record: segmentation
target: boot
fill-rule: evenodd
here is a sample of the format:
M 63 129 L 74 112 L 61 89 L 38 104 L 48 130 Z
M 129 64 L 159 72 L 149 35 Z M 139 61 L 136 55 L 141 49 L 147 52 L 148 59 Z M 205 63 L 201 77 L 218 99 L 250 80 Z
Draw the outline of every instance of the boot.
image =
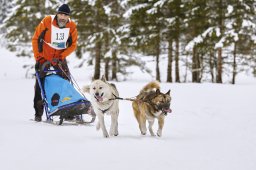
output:
M 37 103 L 37 107 L 34 120 L 38 122 L 42 121 L 43 109 L 43 101 L 38 101 Z
M 42 116 L 36 115 L 35 116 L 34 120 L 37 122 L 41 122 L 42 120 Z

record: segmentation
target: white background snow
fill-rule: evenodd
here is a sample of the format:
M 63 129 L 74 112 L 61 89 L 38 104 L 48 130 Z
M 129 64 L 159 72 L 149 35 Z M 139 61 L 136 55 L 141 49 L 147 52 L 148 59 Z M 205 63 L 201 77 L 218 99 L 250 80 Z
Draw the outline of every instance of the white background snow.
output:
M 34 87 L 34 79 L 24 79 L 26 70 L 21 67 L 25 64 L 32 64 L 34 59 L 22 58 L 17 58 L 5 49 L 0 48 L 0 104 L 1 108 L 0 115 L 0 169 L 5 170 L 96 170 L 104 169 L 109 170 L 229 170 L 256 170 L 256 107 L 255 103 L 256 91 L 256 80 L 242 75 L 238 76 L 237 85 L 225 84 L 212 84 L 208 83 L 196 84 L 188 83 L 184 84 L 168 83 L 161 83 L 162 92 L 171 89 L 173 113 L 167 115 L 162 137 L 141 136 L 129 101 L 120 101 L 119 136 L 107 138 L 103 138 L 101 131 L 96 131 L 95 124 L 87 125 L 69 125 L 65 124 L 61 126 L 53 125 L 42 122 L 38 123 L 30 120 L 34 117 L 33 103 Z M 131 97 L 136 96 L 142 87 L 151 80 L 149 76 L 144 75 L 140 72 L 136 72 L 130 79 L 124 82 L 115 83 L 122 97 Z M 77 62 L 70 55 L 69 64 L 73 75 L 81 87 L 91 82 L 90 78 L 93 71 L 92 67 L 80 69 L 73 69 Z M 106 120 L 108 129 L 110 122 L 109 116 Z

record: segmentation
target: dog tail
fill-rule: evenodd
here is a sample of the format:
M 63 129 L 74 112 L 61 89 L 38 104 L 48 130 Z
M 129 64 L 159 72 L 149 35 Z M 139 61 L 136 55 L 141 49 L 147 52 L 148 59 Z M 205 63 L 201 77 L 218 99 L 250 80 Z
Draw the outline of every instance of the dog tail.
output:
M 142 92 L 146 92 L 158 89 L 160 89 L 160 83 L 157 81 L 153 81 L 144 86 L 142 90 L 140 91 Z
M 83 87 L 82 90 L 87 93 L 89 93 L 90 89 L 90 87 L 91 86 L 87 85 Z

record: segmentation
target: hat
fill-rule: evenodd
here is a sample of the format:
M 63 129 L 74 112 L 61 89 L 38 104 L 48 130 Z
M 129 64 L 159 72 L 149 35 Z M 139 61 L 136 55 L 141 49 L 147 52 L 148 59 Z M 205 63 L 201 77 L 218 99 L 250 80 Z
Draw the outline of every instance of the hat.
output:
M 66 4 L 64 4 L 60 6 L 57 12 L 60 13 L 67 14 L 65 15 L 70 15 L 70 9 L 68 5 Z

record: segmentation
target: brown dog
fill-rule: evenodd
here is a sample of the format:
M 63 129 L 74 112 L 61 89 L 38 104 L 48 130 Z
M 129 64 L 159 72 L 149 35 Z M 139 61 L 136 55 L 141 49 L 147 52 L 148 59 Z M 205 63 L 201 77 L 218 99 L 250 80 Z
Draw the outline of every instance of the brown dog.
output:
M 160 138 L 162 135 L 162 129 L 164 125 L 164 119 L 167 114 L 171 112 L 170 106 L 171 98 L 170 94 L 170 90 L 166 93 L 165 94 L 160 92 L 160 89 L 159 82 L 155 81 L 151 82 L 144 87 L 140 92 L 140 93 L 132 103 L 134 113 L 139 125 L 140 130 L 142 135 L 145 135 L 147 130 L 146 125 L 146 120 L 147 120 L 149 124 L 148 128 L 151 135 L 151 136 L 155 136 L 155 134 L 153 131 L 152 127 L 154 123 L 154 120 L 157 119 L 158 121 L 158 129 L 157 134 Z

